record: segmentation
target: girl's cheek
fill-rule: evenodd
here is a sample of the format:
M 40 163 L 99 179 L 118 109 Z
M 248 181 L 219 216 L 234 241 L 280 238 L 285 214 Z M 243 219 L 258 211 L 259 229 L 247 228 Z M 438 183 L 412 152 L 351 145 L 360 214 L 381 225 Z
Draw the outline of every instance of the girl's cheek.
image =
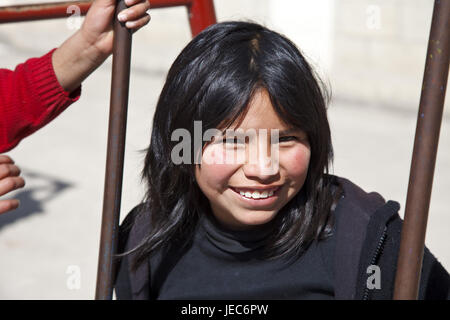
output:
M 202 165 L 210 165 L 223 163 L 223 158 L 219 149 L 216 145 L 209 145 L 204 149 L 202 157 Z
M 295 147 L 288 151 L 284 152 L 280 155 L 280 166 L 286 171 L 288 175 L 293 177 L 296 176 L 306 176 L 308 170 L 310 159 L 310 148 L 304 145 L 300 145 Z
M 234 167 L 244 164 L 246 158 L 245 149 L 239 149 L 237 150 L 230 148 L 223 147 L 222 145 L 210 145 L 205 148 L 203 152 L 202 159 L 202 164 L 213 165 L 211 164 L 220 165 Z
M 237 165 L 229 161 L 227 163 L 226 155 L 223 148 L 218 148 L 214 146 L 205 148 L 203 154 L 201 166 L 198 178 L 211 187 L 219 189 L 223 187 L 227 187 L 229 180 L 236 170 Z

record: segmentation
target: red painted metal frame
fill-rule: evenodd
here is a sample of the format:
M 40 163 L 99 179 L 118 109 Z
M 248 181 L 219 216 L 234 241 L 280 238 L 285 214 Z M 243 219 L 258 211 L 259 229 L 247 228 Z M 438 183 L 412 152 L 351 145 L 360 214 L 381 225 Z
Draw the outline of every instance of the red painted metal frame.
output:
M 188 8 L 189 19 L 191 28 L 192 35 L 195 36 L 208 26 L 216 23 L 216 17 L 214 7 L 213 0 L 193 0 Z
M 89 9 L 93 0 L 85 0 L 83 1 L 76 1 L 52 3 L 46 3 L 0 7 L 0 23 L 4 23 L 17 22 L 70 17 L 74 13 L 67 9 L 71 6 L 78 6 L 81 15 L 85 15 Z M 179 6 L 187 6 L 192 35 L 194 36 L 210 25 L 216 23 L 216 17 L 214 7 L 213 0 L 149 0 L 152 9 Z

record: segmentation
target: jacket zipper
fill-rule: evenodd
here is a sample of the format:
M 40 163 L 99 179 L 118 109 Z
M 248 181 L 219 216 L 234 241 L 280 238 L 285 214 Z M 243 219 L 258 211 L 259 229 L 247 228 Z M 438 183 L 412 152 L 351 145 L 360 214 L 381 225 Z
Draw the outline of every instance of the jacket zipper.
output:
M 385 225 L 383 232 L 383 233 L 379 241 L 371 261 L 370 265 L 375 265 L 383 249 L 384 244 L 387 234 L 387 228 Z M 365 286 L 363 298 L 362 300 L 368 300 L 369 296 L 369 290 L 366 282 Z

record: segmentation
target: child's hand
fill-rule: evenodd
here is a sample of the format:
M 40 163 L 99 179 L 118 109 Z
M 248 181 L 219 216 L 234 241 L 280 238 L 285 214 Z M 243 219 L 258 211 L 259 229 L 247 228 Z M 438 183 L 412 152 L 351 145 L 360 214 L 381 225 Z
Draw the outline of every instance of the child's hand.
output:
M 68 39 L 53 53 L 52 62 L 56 77 L 61 85 L 66 91 L 71 92 L 77 88 L 82 82 L 87 77 L 99 66 L 101 65 L 112 52 L 113 48 L 113 25 L 116 0 L 96 0 L 92 4 L 80 29 L 72 36 Z M 150 16 L 146 13 L 150 6 L 148 0 L 125 0 L 126 5 L 129 7 L 119 13 L 120 16 L 125 15 L 125 19 L 120 20 L 125 23 L 126 27 L 134 31 L 138 30 L 150 21 Z
M 96 0 L 89 9 L 84 22 L 80 30 L 83 36 L 89 44 L 97 48 L 101 54 L 108 55 L 112 53 L 113 45 L 113 17 L 115 10 L 116 0 Z M 124 22 L 126 27 L 135 31 L 146 25 L 150 20 L 150 16 L 146 13 L 150 7 L 148 0 L 125 0 L 125 4 L 129 7 L 118 14 L 119 21 Z
M 24 179 L 20 177 L 20 169 L 15 165 L 13 160 L 9 157 L 5 155 L 0 155 L 0 196 L 1 196 L 14 190 L 24 187 L 25 183 Z M 19 201 L 16 199 L 9 199 L 7 200 L 0 200 L 0 214 L 4 213 L 11 210 L 16 209 L 19 205 Z

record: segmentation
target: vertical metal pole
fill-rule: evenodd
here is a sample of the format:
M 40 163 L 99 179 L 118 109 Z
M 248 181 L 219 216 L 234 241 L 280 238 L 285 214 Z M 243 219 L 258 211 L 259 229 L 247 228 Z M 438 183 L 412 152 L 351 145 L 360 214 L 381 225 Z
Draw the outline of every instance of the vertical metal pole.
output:
M 126 8 L 124 0 L 118 0 L 114 22 L 114 40 L 110 107 L 107 152 L 102 222 L 97 280 L 96 298 L 101 300 L 112 299 L 113 287 L 113 277 L 115 270 L 114 254 L 116 254 L 121 198 L 124 156 L 128 100 L 132 33 L 121 23 L 117 19 L 117 13 Z
M 192 36 L 194 37 L 204 29 L 211 25 L 217 23 L 216 18 L 213 0 L 192 0 L 192 2 L 188 8 L 188 13 Z
M 396 274 L 394 294 L 393 299 L 417 299 L 418 295 L 428 214 L 441 123 L 449 68 L 449 30 L 450 0 L 435 0 L 424 74 L 412 159 L 407 197 L 405 211 L 405 217 L 401 237 L 401 242 Z

